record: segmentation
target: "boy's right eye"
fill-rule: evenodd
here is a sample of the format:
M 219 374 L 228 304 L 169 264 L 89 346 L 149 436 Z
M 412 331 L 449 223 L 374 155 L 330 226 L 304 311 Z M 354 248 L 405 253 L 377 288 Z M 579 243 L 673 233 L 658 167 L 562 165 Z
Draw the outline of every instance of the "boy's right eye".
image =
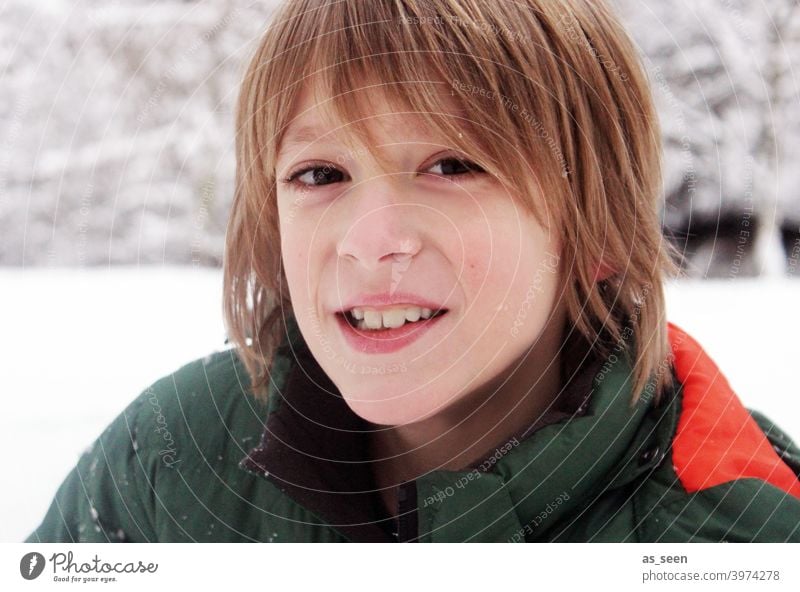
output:
M 342 181 L 345 175 L 330 163 L 320 163 L 307 166 L 289 175 L 282 183 L 298 185 L 304 187 L 316 187 Z

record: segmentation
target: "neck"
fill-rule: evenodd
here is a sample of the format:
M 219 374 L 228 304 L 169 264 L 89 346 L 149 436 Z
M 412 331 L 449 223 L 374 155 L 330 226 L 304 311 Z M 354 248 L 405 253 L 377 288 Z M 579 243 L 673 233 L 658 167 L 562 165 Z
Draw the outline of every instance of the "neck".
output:
M 377 487 L 385 490 L 384 499 L 390 499 L 392 489 L 404 481 L 415 479 L 433 470 L 461 470 L 489 455 L 493 450 L 530 425 L 546 410 L 556 397 L 561 387 L 561 349 L 563 334 L 563 315 L 555 315 L 544 329 L 539 339 L 493 381 L 461 398 L 451 406 L 434 416 L 415 423 L 391 427 L 377 426 L 370 439 L 371 458 L 386 459 L 373 465 Z

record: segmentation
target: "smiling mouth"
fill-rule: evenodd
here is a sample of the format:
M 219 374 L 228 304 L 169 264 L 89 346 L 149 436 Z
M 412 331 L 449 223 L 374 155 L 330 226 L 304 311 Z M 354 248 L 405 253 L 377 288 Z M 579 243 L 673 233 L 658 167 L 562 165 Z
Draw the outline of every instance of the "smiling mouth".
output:
M 341 311 L 336 313 L 337 316 L 344 319 L 350 327 L 356 330 L 371 333 L 380 333 L 396 329 L 410 325 L 422 325 L 446 314 L 449 310 L 444 308 L 436 311 L 431 311 L 428 317 L 419 316 L 417 320 L 409 320 L 407 317 L 400 326 L 387 327 L 382 323 L 379 328 L 366 327 L 364 319 L 358 319 L 354 316 L 352 311 L 342 312 Z

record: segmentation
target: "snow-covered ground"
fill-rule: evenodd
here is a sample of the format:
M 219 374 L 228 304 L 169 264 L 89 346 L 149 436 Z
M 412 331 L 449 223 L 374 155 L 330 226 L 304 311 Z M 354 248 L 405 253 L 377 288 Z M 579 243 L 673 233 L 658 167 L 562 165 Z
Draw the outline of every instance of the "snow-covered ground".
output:
M 3 337 L 0 341 L 0 377 L 5 395 L 5 411 L 0 416 L 0 452 L 6 477 L 0 513 L 0 542 L 22 541 L 39 523 L 56 490 L 82 451 L 143 388 L 190 360 L 225 347 L 221 311 L 221 272 L 214 270 L 186 268 L 117 268 L 110 270 L 38 269 L 28 270 L 0 269 L 0 325 Z M 800 393 L 794 373 L 800 361 L 796 341 L 800 333 L 800 318 L 795 310 L 800 299 L 800 280 L 685 281 L 669 287 L 669 318 L 695 337 L 713 357 L 747 406 L 764 411 L 793 437 L 800 440 Z
M 0 270 L 0 326 L 3 332 L 0 341 L 0 378 L 5 398 L 5 412 L 0 415 L 0 450 L 6 476 L 0 507 L 0 541 L 20 541 L 37 526 L 56 490 L 85 447 L 91 443 L 120 411 L 153 381 L 191 360 L 224 347 L 224 332 L 221 317 L 221 273 L 215 270 L 186 268 L 133 268 L 92 271 L 66 269 Z

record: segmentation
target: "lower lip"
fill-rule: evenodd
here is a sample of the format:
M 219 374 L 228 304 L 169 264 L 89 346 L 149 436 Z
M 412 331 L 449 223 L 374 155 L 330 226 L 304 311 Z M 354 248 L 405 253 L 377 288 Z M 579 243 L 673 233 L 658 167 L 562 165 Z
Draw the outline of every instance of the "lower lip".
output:
M 358 352 L 370 354 L 382 354 L 395 352 L 409 345 L 417 340 L 440 322 L 449 313 L 445 313 L 429 319 L 412 323 L 407 323 L 398 328 L 375 330 L 360 330 L 352 327 L 342 315 L 336 314 L 336 320 L 348 344 Z

